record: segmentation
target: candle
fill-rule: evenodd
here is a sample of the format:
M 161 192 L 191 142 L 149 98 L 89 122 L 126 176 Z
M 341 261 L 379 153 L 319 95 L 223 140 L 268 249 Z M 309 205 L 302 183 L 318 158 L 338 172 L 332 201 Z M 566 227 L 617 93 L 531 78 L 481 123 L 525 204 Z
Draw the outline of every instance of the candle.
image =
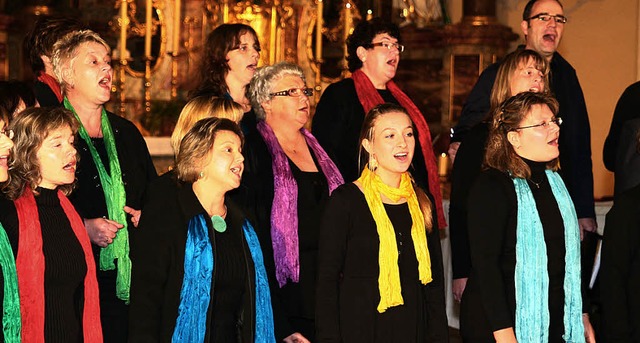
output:
M 181 18 L 180 13 L 181 8 L 181 4 L 180 0 L 174 0 L 174 6 L 175 4 L 174 11 L 174 26 L 173 30 L 174 36 L 173 47 L 174 53 L 172 55 L 177 56 L 179 51 L 180 39 Z
M 448 172 L 448 161 L 447 155 L 446 153 L 442 153 L 439 157 L 438 162 L 438 175 L 441 176 L 446 176 Z
M 317 10 L 316 33 L 316 62 L 320 62 L 322 58 L 322 38 L 323 16 L 323 0 L 317 0 Z
M 344 34 L 344 43 L 345 41 L 344 48 L 344 54 L 346 60 L 347 55 L 348 55 L 346 42 L 350 32 L 351 20 L 351 6 L 350 2 L 347 2 L 346 5 L 345 13 Z
M 152 19 L 153 5 L 152 7 L 153 0 L 146 0 L 146 23 L 145 30 L 146 28 L 145 39 L 145 56 L 147 59 L 151 59 L 151 49 L 152 29 L 153 24 Z
M 126 51 L 127 29 L 128 21 L 127 8 L 127 4 L 128 6 L 127 0 L 122 0 L 120 8 L 121 25 L 120 32 L 120 55 L 119 53 L 121 59 L 125 59 L 126 55 Z

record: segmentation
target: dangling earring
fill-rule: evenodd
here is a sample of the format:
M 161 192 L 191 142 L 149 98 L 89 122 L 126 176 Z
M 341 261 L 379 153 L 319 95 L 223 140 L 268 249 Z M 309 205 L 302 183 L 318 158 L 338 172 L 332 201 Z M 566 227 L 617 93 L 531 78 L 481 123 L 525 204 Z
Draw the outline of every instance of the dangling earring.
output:
M 374 171 L 377 169 L 378 165 L 377 161 L 373 155 L 370 155 L 369 158 L 368 166 L 369 170 L 373 172 Z

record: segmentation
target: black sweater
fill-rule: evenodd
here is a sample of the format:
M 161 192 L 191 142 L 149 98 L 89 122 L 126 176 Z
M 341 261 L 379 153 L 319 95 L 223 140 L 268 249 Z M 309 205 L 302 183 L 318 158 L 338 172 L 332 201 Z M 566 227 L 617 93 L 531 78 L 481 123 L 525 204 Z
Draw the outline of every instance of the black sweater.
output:
M 82 319 L 84 300 L 84 281 L 87 271 L 87 267 L 83 250 L 58 199 L 57 190 L 38 188 L 39 195 L 35 196 L 42 233 L 43 250 L 45 266 L 44 283 L 45 299 L 45 319 L 44 336 L 46 342 L 83 342 Z M 19 237 L 19 224 L 15 204 L 3 197 L 0 201 L 0 220 L 4 226 L 17 259 Z

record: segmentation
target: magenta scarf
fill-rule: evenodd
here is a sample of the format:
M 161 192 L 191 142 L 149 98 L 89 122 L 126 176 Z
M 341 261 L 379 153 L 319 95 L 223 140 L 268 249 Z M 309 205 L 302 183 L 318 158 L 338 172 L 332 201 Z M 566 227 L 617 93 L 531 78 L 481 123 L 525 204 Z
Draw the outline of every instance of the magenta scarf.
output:
M 274 195 L 271 212 L 271 235 L 276 271 L 276 277 L 280 287 L 284 286 L 289 278 L 293 282 L 299 282 L 299 254 L 297 209 L 298 195 L 298 189 L 289 164 L 287 156 L 278 141 L 271 127 L 265 121 L 261 121 L 257 124 L 257 128 L 264 140 L 272 157 L 272 166 L 274 177 Z M 302 127 L 300 131 L 304 136 L 307 144 L 313 152 L 328 183 L 329 193 L 345 182 L 336 166 L 309 131 Z

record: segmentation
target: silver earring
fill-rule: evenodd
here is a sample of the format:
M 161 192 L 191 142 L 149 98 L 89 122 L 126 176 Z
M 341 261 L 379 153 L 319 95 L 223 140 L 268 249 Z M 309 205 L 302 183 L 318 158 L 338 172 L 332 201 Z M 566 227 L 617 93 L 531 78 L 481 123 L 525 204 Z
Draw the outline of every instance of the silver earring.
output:
M 204 177 L 204 171 L 201 171 L 199 174 L 199 179 L 205 178 Z

